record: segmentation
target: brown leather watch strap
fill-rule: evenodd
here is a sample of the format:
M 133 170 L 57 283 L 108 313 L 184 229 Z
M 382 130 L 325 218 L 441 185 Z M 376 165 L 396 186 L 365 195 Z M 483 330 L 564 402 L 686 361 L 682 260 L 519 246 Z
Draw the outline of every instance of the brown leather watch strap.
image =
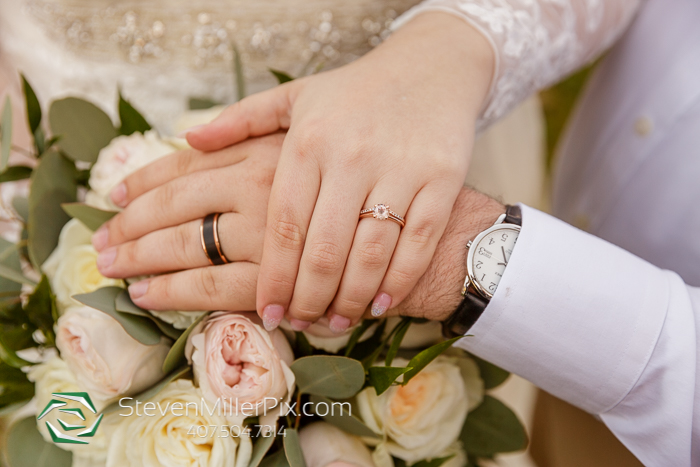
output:
M 470 283 L 462 301 L 457 308 L 442 324 L 442 332 L 445 337 L 450 338 L 465 335 L 481 316 L 489 301 L 480 295 Z M 522 214 L 519 206 L 508 205 L 506 208 L 506 216 L 503 222 L 520 226 L 522 225 Z

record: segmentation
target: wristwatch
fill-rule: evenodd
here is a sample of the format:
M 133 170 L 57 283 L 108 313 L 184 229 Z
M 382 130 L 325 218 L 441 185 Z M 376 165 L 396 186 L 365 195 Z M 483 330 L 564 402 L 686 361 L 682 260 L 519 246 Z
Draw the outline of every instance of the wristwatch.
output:
M 522 217 L 520 208 L 516 206 L 507 206 L 505 213 L 500 215 L 494 225 L 478 234 L 473 241 L 469 241 L 466 246 L 468 250 L 467 259 L 467 275 L 464 282 L 462 291 L 463 299 L 455 311 L 442 324 L 443 334 L 449 338 L 465 335 L 481 315 L 495 292 L 506 268 L 521 229 Z

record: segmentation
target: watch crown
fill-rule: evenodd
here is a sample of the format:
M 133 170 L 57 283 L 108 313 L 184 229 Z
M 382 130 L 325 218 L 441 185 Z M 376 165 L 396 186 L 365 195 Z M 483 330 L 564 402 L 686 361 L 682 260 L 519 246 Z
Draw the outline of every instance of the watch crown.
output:
M 470 248 L 472 246 L 472 242 L 471 240 L 469 241 L 468 242 L 466 246 L 466 248 Z

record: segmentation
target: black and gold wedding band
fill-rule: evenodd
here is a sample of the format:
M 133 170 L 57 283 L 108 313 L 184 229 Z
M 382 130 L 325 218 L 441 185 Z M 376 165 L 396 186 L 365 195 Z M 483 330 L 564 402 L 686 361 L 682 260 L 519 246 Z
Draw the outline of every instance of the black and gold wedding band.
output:
M 222 251 L 218 233 L 218 219 L 221 213 L 213 213 L 204 217 L 200 226 L 200 235 L 202 247 L 207 258 L 212 265 L 220 265 L 229 263 Z

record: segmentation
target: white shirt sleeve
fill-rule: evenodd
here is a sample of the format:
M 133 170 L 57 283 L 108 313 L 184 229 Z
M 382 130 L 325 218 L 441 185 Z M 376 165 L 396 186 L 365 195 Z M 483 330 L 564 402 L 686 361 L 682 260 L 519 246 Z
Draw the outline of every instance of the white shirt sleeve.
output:
M 554 83 L 573 71 L 591 61 L 612 44 L 617 37 L 622 33 L 639 6 L 641 0 L 425 0 L 397 19 L 393 27 L 398 28 L 418 14 L 427 11 L 443 11 L 461 17 L 482 33 L 490 42 L 494 50 L 496 66 L 489 96 L 476 129 L 481 130 L 504 115 L 532 93 Z
M 516 246 L 494 297 L 467 337 L 456 344 L 475 354 L 523 377 L 556 396 L 600 417 L 615 434 L 646 466 L 682 466 L 700 465 L 700 376 L 698 336 L 700 332 L 700 289 L 687 286 L 675 273 L 662 270 L 618 247 L 526 206 L 522 206 L 523 227 Z

